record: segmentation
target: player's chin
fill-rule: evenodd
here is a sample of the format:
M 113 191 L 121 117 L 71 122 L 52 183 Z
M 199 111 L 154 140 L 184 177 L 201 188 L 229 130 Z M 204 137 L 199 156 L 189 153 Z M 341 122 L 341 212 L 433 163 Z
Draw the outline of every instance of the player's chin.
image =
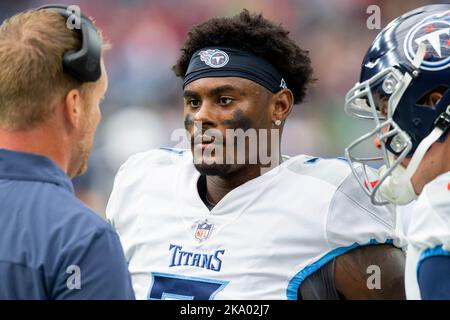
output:
M 226 157 L 225 152 L 218 152 L 213 144 L 207 146 L 198 144 L 192 146 L 193 160 L 195 168 L 203 175 L 225 175 L 231 171 L 232 171 L 234 162 L 227 161 Z
M 228 174 L 232 171 L 233 171 L 233 165 L 225 164 L 212 164 L 198 163 L 194 163 L 194 165 L 197 170 L 201 175 L 210 176 L 224 176 Z

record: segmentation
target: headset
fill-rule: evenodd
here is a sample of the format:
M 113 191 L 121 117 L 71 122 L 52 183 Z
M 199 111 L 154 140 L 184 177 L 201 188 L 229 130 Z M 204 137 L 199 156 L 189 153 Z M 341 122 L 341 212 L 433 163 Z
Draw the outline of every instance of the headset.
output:
M 81 48 L 77 51 L 69 51 L 64 53 L 62 61 L 63 65 L 63 70 L 74 78 L 82 82 L 95 82 L 101 77 L 101 66 L 100 62 L 101 58 L 101 46 L 102 42 L 99 34 L 92 21 L 87 17 L 81 14 L 80 18 L 80 29 L 75 28 L 73 29 L 81 33 L 82 39 L 82 43 Z M 39 7 L 38 10 L 42 10 L 42 9 L 54 11 L 62 15 L 66 20 L 73 18 L 73 12 L 69 11 L 67 6 L 57 4 L 55 5 L 47 5 Z

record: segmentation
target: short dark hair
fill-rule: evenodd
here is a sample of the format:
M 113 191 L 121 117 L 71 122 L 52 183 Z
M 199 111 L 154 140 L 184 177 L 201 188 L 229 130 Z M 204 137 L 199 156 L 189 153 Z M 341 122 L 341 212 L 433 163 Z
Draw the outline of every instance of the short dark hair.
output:
M 289 32 L 282 27 L 266 19 L 260 14 L 251 14 L 245 9 L 239 14 L 230 18 L 213 18 L 201 24 L 194 26 L 189 33 L 182 49 L 182 53 L 173 69 L 177 77 L 184 77 L 186 73 L 191 57 L 197 50 L 209 46 L 229 46 L 250 52 L 265 59 L 277 69 L 285 80 L 288 87 L 294 94 L 294 103 L 301 103 L 305 96 L 307 88 L 312 79 L 312 69 L 308 51 L 302 49 L 288 36 Z

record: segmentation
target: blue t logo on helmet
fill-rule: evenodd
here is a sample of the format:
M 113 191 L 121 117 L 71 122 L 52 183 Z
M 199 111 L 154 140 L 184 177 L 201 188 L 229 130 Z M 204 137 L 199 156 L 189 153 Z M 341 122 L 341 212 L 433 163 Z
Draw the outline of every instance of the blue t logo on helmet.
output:
M 435 14 L 424 19 L 409 31 L 405 39 L 404 48 L 407 59 L 411 62 L 413 61 L 414 57 L 420 43 L 424 43 L 427 47 L 427 52 L 420 68 L 424 70 L 434 71 L 446 69 L 450 66 L 450 10 L 442 14 Z

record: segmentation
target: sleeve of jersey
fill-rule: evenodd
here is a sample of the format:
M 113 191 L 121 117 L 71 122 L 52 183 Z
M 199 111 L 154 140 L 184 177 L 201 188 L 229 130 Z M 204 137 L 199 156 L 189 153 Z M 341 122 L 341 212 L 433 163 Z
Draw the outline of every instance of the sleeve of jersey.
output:
M 121 166 L 115 178 L 113 189 L 107 204 L 106 213 L 107 220 L 120 237 L 126 260 L 130 261 L 133 251 L 132 247 L 129 244 L 133 237 L 139 221 L 136 211 L 131 207 L 137 203 L 140 196 L 140 184 L 145 176 L 145 172 L 142 163 L 147 163 L 152 158 L 148 156 L 152 151 L 145 153 L 140 153 L 132 156 Z
M 403 239 L 396 229 L 396 219 L 395 208 L 392 206 L 376 206 L 371 203 L 370 199 L 364 192 L 352 174 L 349 174 L 337 188 L 329 208 L 326 225 L 327 235 L 327 240 L 332 250 L 338 250 L 344 252 L 359 246 L 375 244 L 389 243 L 399 247 L 404 247 L 405 243 Z
M 408 239 L 411 245 L 420 251 L 428 250 L 432 253 L 432 249 L 441 246 L 443 250 L 450 251 L 450 192 L 449 188 L 450 178 L 450 174 L 446 174 L 426 185 L 416 204 L 411 220 L 408 232 Z
M 445 251 L 438 247 L 433 249 L 434 253 L 426 259 L 422 261 L 418 270 L 418 281 L 420 289 L 421 297 L 424 300 L 450 300 L 450 278 L 447 273 L 450 269 L 450 252 Z
M 167 172 L 171 165 L 176 163 L 180 160 L 180 155 L 173 152 L 169 152 L 162 150 L 156 149 L 131 156 L 120 168 L 115 178 L 113 189 L 108 202 L 106 210 L 106 217 L 108 221 L 119 235 L 122 243 L 127 261 L 130 261 L 133 251 L 132 241 L 136 235 L 136 232 L 139 228 L 139 214 L 142 203 L 142 199 L 148 191 L 149 184 L 158 185 L 166 179 L 163 172 Z
M 149 166 L 152 166 L 154 155 L 158 153 L 158 149 L 143 153 L 139 153 L 130 157 L 119 169 L 114 181 L 113 189 L 106 208 L 106 217 L 108 221 L 121 237 L 124 230 L 128 230 L 135 219 L 130 212 L 129 205 L 138 198 L 139 186 L 145 176 Z
M 130 159 L 119 168 L 119 169 L 116 175 L 112 191 L 107 204 L 106 211 L 106 217 L 108 221 L 116 231 L 120 234 L 119 226 L 121 217 L 123 219 L 124 218 L 118 214 L 122 211 L 121 208 L 126 203 L 127 193 L 126 195 L 127 183 L 127 175 L 126 173 Z

